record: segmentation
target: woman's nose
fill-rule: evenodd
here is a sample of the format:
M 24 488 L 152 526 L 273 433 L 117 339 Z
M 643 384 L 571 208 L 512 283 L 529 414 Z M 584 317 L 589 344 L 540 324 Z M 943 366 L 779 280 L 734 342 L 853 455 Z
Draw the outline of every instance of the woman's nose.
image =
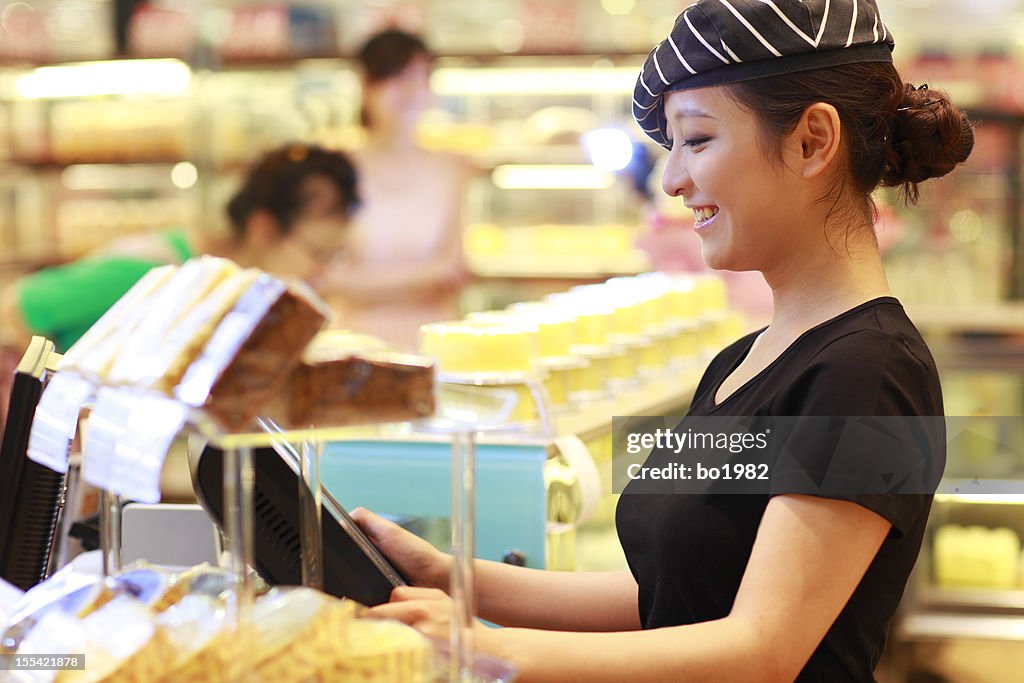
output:
M 669 197 L 684 196 L 693 188 L 692 179 L 682 158 L 682 151 L 674 146 L 670 153 L 664 168 L 662 178 L 662 189 Z

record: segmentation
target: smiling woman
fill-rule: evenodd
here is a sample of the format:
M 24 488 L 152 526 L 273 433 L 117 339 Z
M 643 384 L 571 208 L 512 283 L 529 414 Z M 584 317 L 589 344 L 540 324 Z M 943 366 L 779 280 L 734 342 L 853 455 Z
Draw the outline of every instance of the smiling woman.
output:
M 916 199 L 916 183 L 946 174 L 971 153 L 971 123 L 943 94 L 903 84 L 891 65 L 893 41 L 872 0 L 699 0 L 679 15 L 671 35 L 650 52 L 633 94 L 634 115 L 643 130 L 669 150 L 662 189 L 692 207 L 705 261 L 713 268 L 760 271 L 771 288 L 774 308 L 770 325 L 731 344 L 711 361 L 696 390 L 688 416 L 695 419 L 800 417 L 899 418 L 896 425 L 944 414 L 935 364 L 922 338 L 888 288 L 872 227 L 874 215 L 869 195 L 879 184 L 901 187 L 907 200 Z M 559 574 L 477 562 L 480 616 L 512 628 L 478 630 L 479 646 L 519 663 L 525 681 L 870 682 L 923 537 L 935 483 L 944 467 L 945 439 L 940 429 L 919 429 L 892 453 L 914 459 L 914 474 L 894 483 L 888 450 L 879 458 L 870 432 L 852 436 L 853 464 L 841 458 L 833 435 L 797 427 L 784 445 L 792 461 L 746 449 L 730 462 L 765 464 L 771 481 L 761 494 L 724 487 L 701 493 L 644 489 L 651 482 L 630 481 L 620 498 L 615 521 L 630 571 L 604 574 Z M 354 517 L 407 577 L 418 586 L 444 588 L 451 561 L 386 521 L 360 510 Z M 445 635 L 450 608 L 438 591 L 401 589 L 376 613 L 400 618 L 434 635 Z M 646 464 L 671 467 L 674 454 L 655 448 Z M 842 487 L 814 485 L 841 468 Z

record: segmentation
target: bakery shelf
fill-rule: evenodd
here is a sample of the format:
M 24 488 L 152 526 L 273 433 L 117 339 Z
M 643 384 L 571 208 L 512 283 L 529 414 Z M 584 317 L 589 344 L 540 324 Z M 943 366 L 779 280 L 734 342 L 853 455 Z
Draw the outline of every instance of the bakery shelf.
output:
M 969 610 L 975 612 L 1010 612 L 1024 617 L 1024 588 L 1018 589 L 954 588 L 927 585 L 919 588 L 916 595 L 920 604 L 927 610 Z
M 182 161 L 189 160 L 186 155 L 170 157 L 164 156 L 115 159 L 79 159 L 63 161 L 49 160 L 16 159 L 9 162 L 12 166 L 18 166 L 38 171 L 55 170 L 62 170 L 70 166 L 84 165 L 107 166 L 172 166 Z
M 1005 302 L 996 304 L 983 304 L 960 307 L 955 307 L 932 305 L 907 305 L 908 314 L 917 326 L 925 332 L 968 333 L 984 332 L 993 333 L 1024 333 L 1024 302 Z
M 489 278 L 533 278 L 562 279 L 597 278 L 601 276 L 633 275 L 648 270 L 650 265 L 646 254 L 637 250 L 631 252 L 610 254 L 606 257 L 590 256 L 577 256 L 566 254 L 550 254 L 474 256 L 470 256 L 469 262 L 470 268 L 477 276 Z
M 1024 479 L 1017 478 L 995 479 L 955 479 L 947 478 L 942 481 L 934 499 L 939 503 L 984 504 L 1003 505 L 1024 505 Z
M 566 164 L 589 163 L 586 150 L 579 144 L 554 144 L 550 145 L 525 145 L 513 147 L 501 146 L 471 154 L 473 159 L 481 167 L 488 168 L 504 164 L 517 164 L 521 163 L 536 164 Z
M 1024 617 L 937 613 L 919 613 L 906 616 L 900 623 L 898 629 L 899 637 L 903 640 L 941 640 L 962 638 L 1024 642 Z

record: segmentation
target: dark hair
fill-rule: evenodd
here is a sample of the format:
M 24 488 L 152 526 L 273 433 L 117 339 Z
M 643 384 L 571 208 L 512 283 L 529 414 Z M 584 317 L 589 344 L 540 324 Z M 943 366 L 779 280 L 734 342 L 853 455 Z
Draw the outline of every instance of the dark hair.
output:
M 880 186 L 900 188 L 901 197 L 910 204 L 918 200 L 918 183 L 947 174 L 968 158 L 974 144 L 973 127 L 966 114 L 954 105 L 946 94 L 924 86 L 917 88 L 905 83 L 890 62 L 870 62 L 823 68 L 736 83 L 729 86 L 730 97 L 759 117 L 766 149 L 778 153 L 782 138 L 793 131 L 807 107 L 820 101 L 836 107 L 842 123 L 847 161 L 847 174 L 838 176 L 832 195 L 834 209 L 839 199 L 836 190 L 845 179 L 849 181 L 869 216 L 874 209 L 869 194 Z
M 369 38 L 358 52 L 356 56 L 367 84 L 379 83 L 391 78 L 400 73 L 416 58 L 421 56 L 430 59 L 432 56 L 424 41 L 417 36 L 397 29 L 389 29 L 376 34 Z M 363 125 L 369 124 L 369 117 L 364 105 L 360 111 L 360 120 Z
M 303 210 L 305 201 L 302 195 L 302 187 L 305 180 L 311 177 L 323 177 L 331 181 L 339 191 L 346 212 L 351 213 L 358 205 L 355 168 L 345 154 L 317 146 L 296 143 L 283 146 L 267 153 L 250 169 L 242 186 L 226 206 L 232 229 L 236 235 L 243 235 L 247 220 L 254 211 L 262 209 L 272 214 L 286 234 L 292 229 L 294 220 Z

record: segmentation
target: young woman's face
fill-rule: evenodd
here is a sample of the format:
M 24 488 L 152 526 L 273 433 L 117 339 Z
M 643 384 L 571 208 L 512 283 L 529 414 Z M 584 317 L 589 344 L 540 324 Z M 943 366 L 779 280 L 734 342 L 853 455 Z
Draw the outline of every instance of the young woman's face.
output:
M 785 167 L 785 159 L 773 160 L 766 157 L 759 142 L 760 131 L 755 116 L 734 102 L 721 86 L 671 93 L 665 96 L 664 105 L 672 146 L 662 179 L 663 189 L 669 196 L 678 197 L 695 213 L 694 229 L 701 239 L 704 262 L 711 268 L 733 270 L 766 270 L 777 266 L 779 259 L 785 256 L 800 221 L 798 176 Z
M 341 191 L 329 178 L 321 176 L 311 176 L 306 178 L 301 187 L 302 207 L 292 222 L 291 229 L 283 235 L 270 260 L 276 273 L 300 278 L 315 286 L 319 277 L 330 262 L 343 251 L 347 242 L 349 217 Z
M 431 66 L 427 56 L 420 55 L 413 58 L 403 70 L 393 76 L 377 83 L 367 84 L 364 89 L 365 105 L 371 121 L 371 125 L 394 123 L 406 126 L 412 126 L 426 108 L 430 106 L 432 99 L 429 83 Z

